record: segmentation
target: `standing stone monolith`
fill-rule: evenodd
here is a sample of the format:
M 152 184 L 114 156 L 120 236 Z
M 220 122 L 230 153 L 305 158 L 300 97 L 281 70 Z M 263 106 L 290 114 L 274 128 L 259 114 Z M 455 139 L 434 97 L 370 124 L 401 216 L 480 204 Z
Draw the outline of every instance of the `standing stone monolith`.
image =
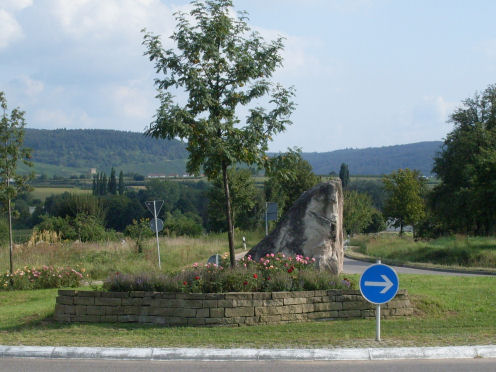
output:
M 247 253 L 252 259 L 257 261 L 268 253 L 281 253 L 292 256 L 299 255 L 306 257 L 315 258 L 319 268 L 328 270 L 335 274 L 339 274 L 343 268 L 343 258 L 344 254 L 343 247 L 343 193 L 340 180 L 332 180 L 316 186 L 302 194 L 282 218 L 273 231 Z

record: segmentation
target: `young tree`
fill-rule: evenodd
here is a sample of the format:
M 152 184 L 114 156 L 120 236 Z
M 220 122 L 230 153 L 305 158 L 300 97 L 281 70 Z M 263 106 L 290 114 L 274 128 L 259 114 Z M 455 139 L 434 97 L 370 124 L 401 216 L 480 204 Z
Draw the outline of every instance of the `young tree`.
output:
M 266 173 L 268 180 L 265 185 L 266 191 L 266 197 L 267 201 L 277 202 L 282 215 L 284 215 L 287 211 L 300 196 L 304 192 L 316 185 L 320 179 L 313 173 L 311 165 L 307 161 L 302 158 L 300 149 L 288 149 L 288 152 L 279 155 L 274 157 L 269 160 L 269 166 Z
M 97 183 L 96 178 L 97 177 L 93 176 L 92 185 L 92 195 L 97 195 Z
M 108 183 L 108 192 L 111 194 L 115 195 L 117 192 L 117 182 L 116 177 L 115 170 L 112 166 L 111 171 L 111 172 Z
M 348 166 L 346 163 L 342 163 L 340 167 L 339 176 L 342 182 L 342 186 L 345 190 L 348 186 L 350 182 L 350 178 Z
M 118 187 L 118 191 L 119 195 L 123 195 L 125 190 L 125 186 L 124 181 L 123 171 L 121 170 L 119 174 Z
M 12 212 L 13 204 L 12 202 L 20 192 L 28 191 L 30 188 L 27 182 L 32 178 L 32 174 L 26 175 L 19 175 L 16 173 L 19 160 L 22 160 L 27 166 L 33 166 L 29 159 L 31 158 L 30 149 L 23 148 L 24 134 L 24 128 L 26 124 L 24 117 L 24 112 L 17 108 L 13 109 L 9 115 L 7 112 L 7 102 L 4 92 L 0 92 L 0 105 L 3 111 L 2 117 L 0 123 L 0 198 L 3 208 L 7 210 L 9 230 L 9 257 L 10 261 L 9 268 L 11 275 L 13 271 L 13 249 L 12 226 Z
M 108 184 L 107 177 L 105 173 L 104 172 L 101 180 L 101 184 L 100 195 L 106 195 L 108 190 Z
M 343 222 L 345 231 L 349 234 L 353 236 L 354 234 L 363 232 L 372 222 L 372 217 L 377 211 L 373 206 L 372 200 L 369 195 L 352 190 L 345 190 L 344 195 Z
M 189 153 L 187 168 L 189 173 L 198 174 L 201 166 L 210 180 L 215 179 L 218 174 L 222 175 L 225 198 L 225 205 L 231 265 L 235 265 L 231 199 L 228 178 L 228 168 L 238 163 L 265 165 L 267 158 L 265 154 L 272 136 L 282 131 L 291 123 L 290 116 L 295 107 L 292 101 L 293 90 L 271 83 L 270 78 L 277 67 L 281 66 L 283 44 L 281 38 L 267 44 L 257 32 L 250 32 L 244 12 L 234 18 L 232 0 L 205 0 L 192 2 L 192 9 L 188 15 L 181 12 L 176 13 L 177 27 L 171 38 L 176 43 L 176 49 L 164 50 L 159 36 L 145 32 L 143 43 L 150 60 L 155 62 L 156 72 L 164 75 L 156 79 L 160 106 L 154 119 L 146 133 L 155 137 L 186 140 Z M 270 111 L 258 106 L 250 109 L 242 127 L 237 109 L 248 106 L 251 100 L 269 97 Z M 186 93 L 185 104 L 173 100 L 172 89 Z
M 388 194 L 385 202 L 384 211 L 384 217 L 392 219 L 394 227 L 400 227 L 400 235 L 403 235 L 403 229 L 405 225 L 415 225 L 425 216 L 425 204 L 423 196 L 425 192 L 425 180 L 417 170 L 411 170 L 407 169 L 400 169 L 390 174 L 383 177 L 384 186 Z

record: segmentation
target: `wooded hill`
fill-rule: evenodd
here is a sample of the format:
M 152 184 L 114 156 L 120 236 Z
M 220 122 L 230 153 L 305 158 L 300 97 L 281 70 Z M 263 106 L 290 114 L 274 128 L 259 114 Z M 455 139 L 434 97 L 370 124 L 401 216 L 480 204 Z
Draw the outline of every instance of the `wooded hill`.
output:
M 110 130 L 89 129 L 71 130 L 62 129 L 50 130 L 26 129 L 25 146 L 32 149 L 35 173 L 40 174 L 66 176 L 88 173 L 91 167 L 110 174 L 111 167 L 128 172 L 145 175 L 153 173 L 164 174 L 184 174 L 185 164 L 188 154 L 183 143 L 179 141 L 159 140 L 145 136 L 141 133 Z M 303 157 L 308 160 L 317 174 L 328 175 L 331 171 L 338 172 L 342 162 L 348 164 L 351 175 L 383 175 L 399 168 L 419 169 L 425 176 L 431 173 L 433 155 L 440 149 L 442 142 L 434 141 L 376 148 L 358 149 L 346 149 L 323 153 L 303 153 Z
M 419 170 L 423 175 L 427 176 L 431 174 L 434 156 L 441 149 L 442 141 L 429 141 L 409 144 L 383 147 L 359 149 L 346 149 L 323 153 L 303 153 L 303 158 L 311 163 L 314 173 L 322 175 L 326 175 L 333 171 L 338 173 L 342 162 L 347 164 L 351 175 L 379 175 L 388 174 L 400 168 L 406 168 Z
M 58 129 L 53 130 L 26 129 L 25 146 L 31 148 L 34 164 L 34 172 L 40 174 L 68 176 L 73 174 L 88 173 L 91 168 L 95 168 L 99 171 L 103 171 L 109 174 L 111 167 L 128 172 L 133 172 L 145 175 L 149 173 L 157 173 L 168 174 L 183 173 L 185 169 L 185 160 L 188 154 L 183 143 L 179 141 L 160 140 L 145 136 L 141 133 L 110 130 L 87 129 L 75 130 Z

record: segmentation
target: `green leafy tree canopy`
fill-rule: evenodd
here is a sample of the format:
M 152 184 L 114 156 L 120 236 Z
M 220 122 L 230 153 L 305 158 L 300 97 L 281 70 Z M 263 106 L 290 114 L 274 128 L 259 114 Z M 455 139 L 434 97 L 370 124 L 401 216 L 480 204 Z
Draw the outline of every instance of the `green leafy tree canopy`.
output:
M 266 183 L 266 201 L 277 202 L 282 216 L 286 212 L 301 195 L 301 194 L 314 186 L 319 182 L 319 178 L 313 173 L 311 165 L 305 160 L 302 157 L 300 148 L 290 149 L 285 153 L 277 155 L 269 160 L 269 166 L 266 173 L 269 179 Z
M 345 231 L 352 236 L 355 234 L 363 232 L 373 221 L 373 215 L 377 213 L 377 211 L 373 206 L 372 200 L 370 196 L 364 193 L 361 193 L 354 190 L 345 190 L 344 195 L 343 222 Z
M 267 159 L 265 154 L 272 136 L 282 131 L 291 123 L 290 116 L 294 109 L 292 99 L 294 92 L 270 81 L 273 73 L 282 63 L 281 52 L 283 48 L 282 38 L 266 44 L 258 33 L 250 31 L 245 13 L 240 13 L 238 17 L 231 16 L 234 7 L 231 0 L 192 1 L 193 8 L 188 15 L 182 12 L 176 13 L 177 27 L 171 38 L 177 48 L 164 50 L 159 36 L 146 32 L 144 37 L 145 53 L 155 64 L 155 68 L 160 77 L 155 80 L 160 106 L 146 134 L 156 137 L 186 140 L 189 153 L 187 168 L 189 173 L 199 174 L 201 166 L 210 180 L 222 173 L 225 193 L 231 265 L 234 265 L 234 244 L 227 169 L 239 162 L 264 165 Z M 264 100 L 268 98 L 271 110 L 259 106 L 248 108 L 249 102 Z M 186 102 L 182 104 L 175 100 L 171 90 L 185 93 Z M 248 113 L 243 125 L 236 111 L 243 106 Z
M 476 93 L 473 98 L 469 98 L 463 101 L 463 105 L 454 111 L 450 118 L 455 128 L 448 134 L 441 151 L 435 158 L 433 171 L 437 174 L 442 182 L 433 189 L 432 204 L 436 217 L 438 217 L 444 230 L 449 231 L 482 235 L 493 234 L 496 230 L 496 98 L 496 84 L 488 86 L 482 93 Z
M 340 167 L 339 176 L 342 182 L 342 185 L 343 189 L 347 188 L 350 182 L 350 177 L 348 165 L 346 163 L 342 163 Z
M 383 177 L 384 186 L 388 194 L 384 206 L 384 214 L 386 218 L 390 218 L 394 227 L 400 227 L 400 236 L 403 232 L 404 226 L 417 224 L 425 215 L 425 203 L 424 198 L 426 181 L 417 170 L 412 170 L 408 169 L 400 169 L 390 174 Z

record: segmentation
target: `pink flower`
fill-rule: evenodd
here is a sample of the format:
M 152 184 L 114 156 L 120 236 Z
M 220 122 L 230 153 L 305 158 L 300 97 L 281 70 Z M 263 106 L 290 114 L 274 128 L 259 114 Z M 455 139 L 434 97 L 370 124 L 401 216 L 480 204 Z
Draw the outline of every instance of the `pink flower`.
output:
M 274 253 L 271 253 L 271 257 L 274 257 L 275 256 Z
M 317 260 L 314 258 L 312 258 L 312 262 L 315 262 Z

